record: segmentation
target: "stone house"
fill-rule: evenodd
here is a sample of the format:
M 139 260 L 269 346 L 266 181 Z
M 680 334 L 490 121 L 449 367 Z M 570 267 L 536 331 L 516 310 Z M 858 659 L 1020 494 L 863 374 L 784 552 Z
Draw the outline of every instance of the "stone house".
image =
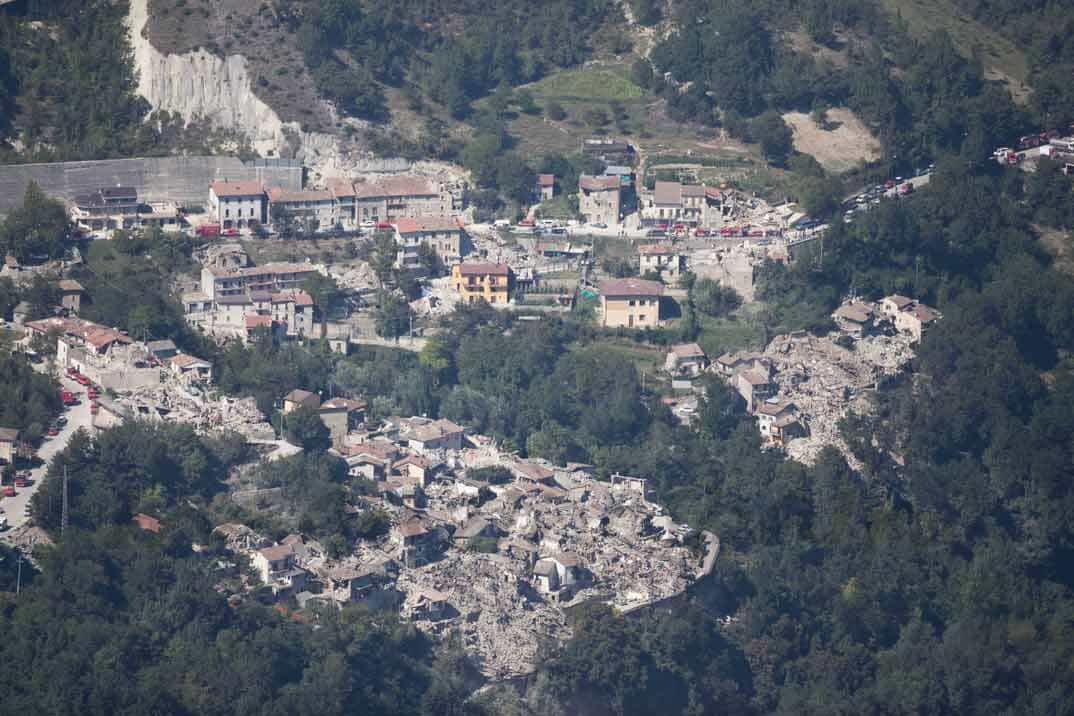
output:
M 831 316 L 842 331 L 855 336 L 861 337 L 871 332 L 873 328 L 874 312 L 872 308 L 866 304 L 854 302 L 841 305 Z
M 14 428 L 0 428 L 0 461 L 4 464 L 13 464 L 16 454 L 16 447 L 19 437 L 19 430 Z
M 644 276 L 649 273 L 657 273 L 665 283 L 677 282 L 686 268 L 686 257 L 668 244 L 648 244 L 639 247 L 639 273 Z
M 296 389 L 286 395 L 283 399 L 281 413 L 286 415 L 296 410 L 301 407 L 308 407 L 317 410 L 320 406 L 321 402 L 318 395 L 309 391 L 300 389 Z
M 674 345 L 670 348 L 665 361 L 665 370 L 673 375 L 683 375 L 696 376 L 701 374 L 708 367 L 708 360 L 704 350 L 695 342 Z
M 366 405 L 365 402 L 337 397 L 326 401 L 319 406 L 318 411 L 322 421 L 329 430 L 331 441 L 335 444 L 339 443 L 349 432 L 357 427 L 362 422 Z
M 554 198 L 555 178 L 554 174 L 538 174 L 536 180 L 535 195 L 540 202 L 548 201 Z
M 583 174 L 579 178 L 579 213 L 583 215 L 588 222 L 615 225 L 619 224 L 622 209 L 621 202 L 621 184 L 618 177 L 610 176 L 596 176 Z
M 767 370 L 763 370 L 759 368 L 750 368 L 737 372 L 734 377 L 734 386 L 746 403 L 747 411 L 752 414 L 758 404 L 773 395 L 776 387 L 773 383 Z

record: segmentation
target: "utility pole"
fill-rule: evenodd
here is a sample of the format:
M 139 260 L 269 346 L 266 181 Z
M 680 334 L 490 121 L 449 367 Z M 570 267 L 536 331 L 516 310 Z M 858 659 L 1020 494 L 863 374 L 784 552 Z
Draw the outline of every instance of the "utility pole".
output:
M 21 592 L 21 567 L 23 559 L 21 551 L 19 553 L 17 565 L 17 572 L 16 595 L 17 595 Z
M 68 473 L 66 465 L 64 468 L 62 502 L 61 527 L 61 535 L 63 535 L 68 524 L 69 515 L 68 512 Z

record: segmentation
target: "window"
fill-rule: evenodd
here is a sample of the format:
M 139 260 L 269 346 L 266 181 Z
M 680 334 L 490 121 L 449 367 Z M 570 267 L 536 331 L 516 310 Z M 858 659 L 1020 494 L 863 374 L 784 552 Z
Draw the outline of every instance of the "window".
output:
M 225 209 L 225 218 L 230 218 L 230 209 Z
M 638 319 L 639 322 L 644 322 L 646 319 L 646 314 L 639 314 Z
M 633 308 L 636 304 L 635 300 L 632 299 L 628 301 L 628 305 Z

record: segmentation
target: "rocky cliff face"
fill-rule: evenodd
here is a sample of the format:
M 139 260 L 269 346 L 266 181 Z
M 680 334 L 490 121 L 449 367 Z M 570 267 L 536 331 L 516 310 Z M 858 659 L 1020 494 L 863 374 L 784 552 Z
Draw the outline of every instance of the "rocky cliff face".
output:
M 341 149 L 338 138 L 329 134 L 302 132 L 298 123 L 282 121 L 274 110 L 254 94 L 246 58 L 236 54 L 222 58 L 203 49 L 181 54 L 165 54 L 156 49 L 143 32 L 148 20 L 148 0 L 131 0 L 128 26 L 134 59 L 139 78 L 138 92 L 155 108 L 177 114 L 187 121 L 199 117 L 209 119 L 217 126 L 239 132 L 248 137 L 255 150 L 264 156 L 296 156 L 309 165 L 330 170 L 339 164 Z M 325 106 L 324 111 L 331 112 L 331 107 Z

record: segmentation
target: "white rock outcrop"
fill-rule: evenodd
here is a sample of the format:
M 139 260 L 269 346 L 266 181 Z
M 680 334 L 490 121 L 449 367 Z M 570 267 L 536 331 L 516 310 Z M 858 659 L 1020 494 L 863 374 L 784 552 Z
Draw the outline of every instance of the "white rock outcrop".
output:
M 240 132 L 248 137 L 254 149 L 263 156 L 295 156 L 308 165 L 328 168 L 338 165 L 340 156 L 339 138 L 328 134 L 303 132 L 297 122 L 283 122 L 274 110 L 253 92 L 247 59 L 236 53 L 222 58 L 202 48 L 182 54 L 165 54 L 153 46 L 144 31 L 149 18 L 148 0 L 130 0 L 127 22 L 138 79 L 138 91 L 155 110 L 164 110 L 178 115 L 188 122 L 197 118 L 209 119 L 215 126 Z M 325 106 L 324 111 L 332 113 L 331 107 Z

